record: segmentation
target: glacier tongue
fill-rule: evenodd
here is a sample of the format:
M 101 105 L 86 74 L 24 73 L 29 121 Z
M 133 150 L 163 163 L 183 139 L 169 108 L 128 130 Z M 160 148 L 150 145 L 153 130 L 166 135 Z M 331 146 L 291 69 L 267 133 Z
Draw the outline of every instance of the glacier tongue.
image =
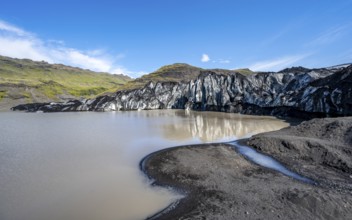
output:
M 286 69 L 277 73 L 258 73 L 246 76 L 238 73 L 226 76 L 209 71 L 205 71 L 196 79 L 189 82 L 151 82 L 141 89 L 125 91 L 119 91 L 112 95 L 107 95 L 88 100 L 72 100 L 65 103 L 35 103 L 16 106 L 12 110 L 55 112 L 60 111 L 104 111 L 165 109 L 169 108 L 231 112 L 250 114 L 265 114 L 286 116 L 307 117 L 339 116 L 352 115 L 352 65 L 348 67 L 310 70 L 303 68 L 296 68 Z

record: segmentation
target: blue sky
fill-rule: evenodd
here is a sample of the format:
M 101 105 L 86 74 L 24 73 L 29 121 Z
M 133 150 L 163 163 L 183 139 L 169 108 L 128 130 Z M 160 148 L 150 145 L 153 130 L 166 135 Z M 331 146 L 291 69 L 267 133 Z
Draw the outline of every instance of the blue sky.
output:
M 99 71 L 127 74 L 134 77 L 151 72 L 164 65 L 180 62 L 206 68 L 222 68 L 231 69 L 247 67 L 254 70 L 267 71 L 275 71 L 292 66 L 321 67 L 344 63 L 352 62 L 352 0 L 199 0 L 120 0 L 113 1 L 101 0 L 97 1 L 61 0 L 42 1 L 38 0 L 24 1 L 13 0 L 1 2 L 0 13 L 0 55 L 46 61 L 53 63 L 61 63 Z

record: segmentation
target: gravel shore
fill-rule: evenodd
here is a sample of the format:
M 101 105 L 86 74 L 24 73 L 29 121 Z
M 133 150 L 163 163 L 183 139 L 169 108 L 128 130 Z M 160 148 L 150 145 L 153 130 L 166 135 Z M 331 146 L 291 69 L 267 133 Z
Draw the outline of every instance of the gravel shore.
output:
M 352 219 L 352 144 L 352 117 L 332 119 L 315 119 L 298 125 L 277 131 L 257 135 L 243 142 L 266 154 L 271 155 L 290 169 L 316 181 L 319 185 L 313 185 L 301 182 L 269 169 L 261 167 L 247 160 L 231 146 L 226 144 L 209 144 L 177 147 L 153 153 L 145 158 L 142 163 L 142 169 L 150 177 L 154 179 L 157 185 L 172 187 L 183 192 L 187 195 L 173 208 L 151 217 L 151 219 Z

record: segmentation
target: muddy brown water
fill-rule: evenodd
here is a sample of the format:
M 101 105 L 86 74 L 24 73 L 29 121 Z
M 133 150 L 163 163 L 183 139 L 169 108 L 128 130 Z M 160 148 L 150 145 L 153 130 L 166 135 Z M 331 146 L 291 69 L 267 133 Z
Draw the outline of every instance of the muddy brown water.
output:
M 139 169 L 138 165 L 141 159 L 148 154 L 161 149 L 179 145 L 227 141 L 245 137 L 258 133 L 280 129 L 289 125 L 287 122 L 271 117 L 250 116 L 212 112 L 189 112 L 182 110 L 159 110 L 151 111 L 116 112 L 102 113 L 52 113 L 48 114 L 32 113 L 16 113 L 12 112 L 0 113 L 0 219 L 5 220 L 63 220 L 116 220 L 143 219 L 161 210 L 180 197 L 168 189 L 151 187 L 148 179 Z

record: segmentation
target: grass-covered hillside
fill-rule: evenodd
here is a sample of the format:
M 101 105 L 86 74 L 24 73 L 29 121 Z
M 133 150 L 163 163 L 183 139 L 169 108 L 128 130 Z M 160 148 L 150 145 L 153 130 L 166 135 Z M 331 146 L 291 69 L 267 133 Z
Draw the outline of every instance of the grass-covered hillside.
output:
M 37 62 L 26 59 L 17 59 L 0 56 L 0 110 L 7 110 L 14 105 L 25 103 L 34 102 L 61 101 L 74 98 L 87 97 L 93 97 L 104 92 L 117 90 L 132 79 L 127 76 L 121 75 L 116 75 L 105 73 L 99 73 L 88 70 L 81 69 L 58 64 L 51 64 L 44 62 Z
M 134 80 L 130 81 L 120 88 L 126 90 L 140 88 L 144 86 L 147 83 L 151 81 L 156 82 L 170 82 L 170 81 L 174 82 L 189 81 L 196 78 L 204 71 L 212 71 L 219 74 L 225 74 L 223 75 L 233 74 L 237 72 L 245 75 L 255 73 L 248 69 L 227 70 L 223 69 L 204 69 L 186 64 L 182 63 L 175 63 L 175 64 L 163 66 L 154 72 L 143 76 Z
M 212 71 L 216 73 L 226 75 L 238 72 L 245 75 L 254 73 L 248 69 L 229 70 L 221 69 L 204 69 L 186 64 L 180 63 L 164 66 L 153 72 L 133 80 L 127 76 L 123 75 L 116 75 L 105 73 L 99 73 L 88 70 L 67 66 L 60 64 L 51 64 L 44 62 L 37 62 L 26 59 L 17 59 L 0 56 L 0 111 L 6 111 L 15 105 L 27 103 L 38 102 L 64 101 L 69 99 L 90 98 L 102 94 L 111 93 L 120 90 L 129 90 L 143 87 L 147 83 L 151 81 L 156 82 L 174 82 L 189 81 L 196 78 L 204 71 Z

